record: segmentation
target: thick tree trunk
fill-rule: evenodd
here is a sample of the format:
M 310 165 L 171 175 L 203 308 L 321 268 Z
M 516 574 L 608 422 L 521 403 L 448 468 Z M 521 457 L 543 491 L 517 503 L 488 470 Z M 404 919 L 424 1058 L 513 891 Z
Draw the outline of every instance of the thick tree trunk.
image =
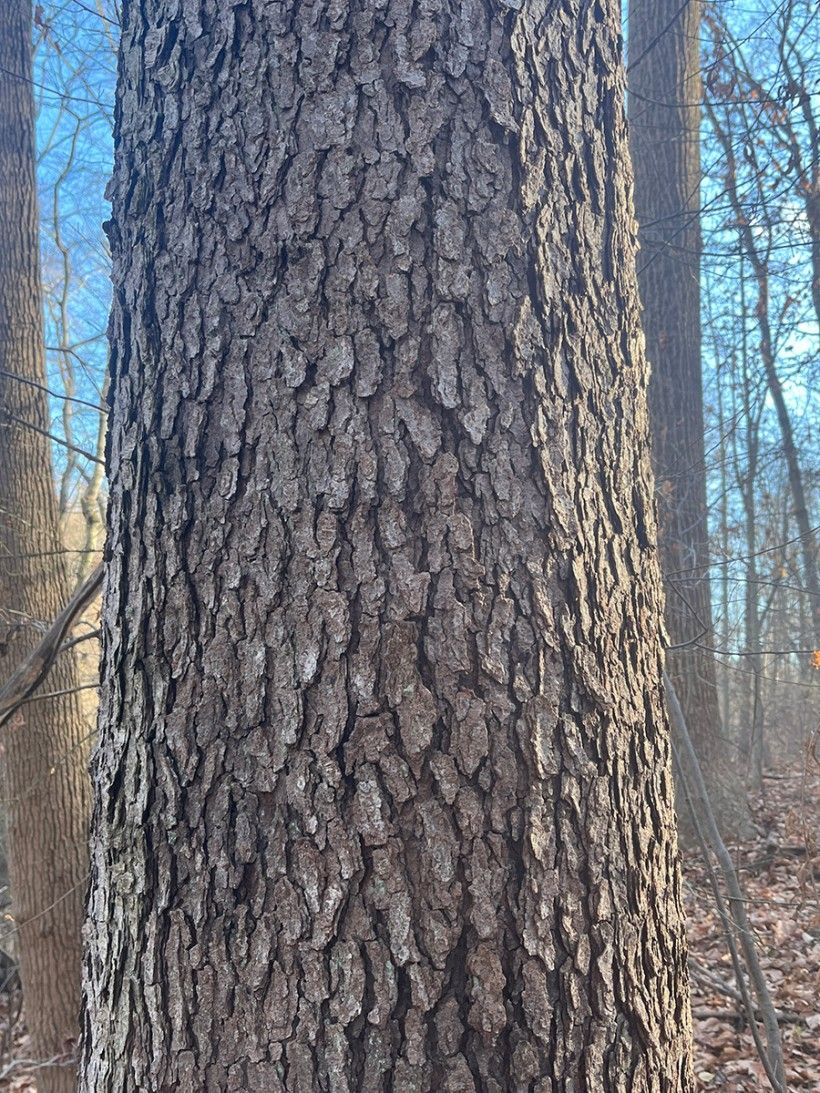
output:
M 651 433 L 658 499 L 662 567 L 666 578 L 666 624 L 674 650 L 669 657 L 669 670 L 701 762 L 719 826 L 724 833 L 739 833 L 749 820 L 739 766 L 733 760 L 722 732 L 714 658 L 708 650 L 714 647 L 710 582 L 701 357 L 700 292 L 700 117 L 699 0 L 629 0 L 629 99 L 630 139 L 635 177 L 635 204 L 640 230 L 639 278 L 647 352 L 652 371 L 649 393 Z
M 47 429 L 49 417 L 46 396 L 36 385 L 45 381 L 34 164 L 34 138 L 31 60 L 32 10 L 27 0 L 5 0 L 0 7 L 0 681 L 5 679 L 40 640 L 42 623 L 50 621 L 63 606 L 70 592 L 62 556 L 49 440 L 26 425 Z M 59 1065 L 37 1070 L 38 1088 L 50 1092 L 76 1090 L 76 1068 L 71 1064 L 79 1030 L 81 929 L 87 869 L 86 828 L 90 800 L 83 741 L 87 733 L 75 689 L 78 681 L 73 654 L 62 654 L 41 691 L 67 692 L 56 698 L 29 700 L 2 730 L 2 754 L 11 876 L 27 1021 L 37 1061 L 55 1059 Z
M 110 537 L 104 615 L 104 692 L 95 782 L 82 1090 L 166 1089 L 332 1091 L 689 1090 L 688 1009 L 667 732 L 659 681 L 659 599 L 616 4 L 379 1 L 185 6 L 166 0 L 125 6 L 116 132 Z

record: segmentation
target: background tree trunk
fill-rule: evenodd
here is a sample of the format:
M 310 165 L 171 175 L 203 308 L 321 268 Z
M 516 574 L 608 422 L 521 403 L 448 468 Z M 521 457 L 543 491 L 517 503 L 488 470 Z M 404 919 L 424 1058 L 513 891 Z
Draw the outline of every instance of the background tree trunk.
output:
M 49 415 L 45 393 L 35 385 L 45 383 L 35 179 L 31 51 L 32 10 L 27 0 L 5 0 L 0 7 L 0 679 L 4 679 L 39 641 L 41 626 L 56 615 L 70 594 L 61 547 L 49 440 L 35 429 L 48 429 Z M 51 1092 L 76 1090 L 76 1070 L 72 1063 L 79 1025 L 82 910 L 87 871 L 86 831 L 89 797 L 84 740 L 86 731 L 75 689 L 78 681 L 73 654 L 62 654 L 42 690 L 68 692 L 47 701 L 35 697 L 19 710 L 1 733 L 11 880 L 27 1020 L 35 1059 L 58 1059 L 61 1064 L 38 1070 L 38 1088 Z
M 710 581 L 701 356 L 700 289 L 700 0 L 629 0 L 629 100 L 630 140 L 635 178 L 635 206 L 640 229 L 641 256 L 638 265 L 647 353 L 652 370 L 649 395 L 653 458 L 657 484 L 662 568 L 666 578 L 666 622 L 672 646 L 682 646 L 669 654 L 669 669 L 703 769 L 721 831 L 737 834 L 748 824 L 748 811 L 740 771 L 722 731 L 715 670 Z
M 82 1090 L 448 1091 L 691 1090 L 687 991 L 666 720 L 660 691 L 659 600 L 620 60 L 618 4 L 468 2 L 252 3 L 216 8 L 150 0 L 125 6 L 116 132 L 110 532 L 104 613 L 104 684 L 95 788 Z

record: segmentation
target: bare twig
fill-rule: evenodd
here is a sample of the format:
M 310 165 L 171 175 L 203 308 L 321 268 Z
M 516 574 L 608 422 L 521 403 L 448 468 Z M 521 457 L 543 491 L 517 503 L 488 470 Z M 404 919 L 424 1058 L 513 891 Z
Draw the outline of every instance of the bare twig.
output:
M 103 414 L 107 413 L 106 408 L 99 403 L 94 403 L 78 397 L 57 392 L 42 384 L 7 370 L 0 368 L 0 375 L 7 377 L 27 386 L 40 390 L 54 398 L 78 404 L 94 410 Z
M 732 999 L 743 1005 L 743 996 L 727 982 L 712 972 L 690 955 L 688 960 L 690 976 L 708 989 Z M 786 1023 L 798 1023 L 805 1019 L 796 1013 L 777 1009 L 776 1013 L 778 1021 Z M 725 1015 L 724 1011 L 714 1011 L 704 1008 L 702 1014 L 706 1017 Z M 700 1017 L 701 1011 L 693 1010 L 693 1014 Z M 731 1012 L 733 1016 L 737 1016 L 737 1011 L 725 1011 Z M 759 1017 L 759 1010 L 755 1010 Z
M 96 596 L 102 581 L 103 567 L 100 563 L 53 622 L 43 639 L 25 661 L 18 668 L 0 691 L 0 728 L 4 725 L 19 707 L 43 681 L 63 646 L 63 639 L 71 627 Z
M 677 745 L 673 747 L 693 821 L 720 914 L 726 928 L 726 937 L 738 985 L 758 1052 L 774 1093 L 787 1093 L 781 1043 L 777 1016 L 755 948 L 752 930 L 746 913 L 744 897 L 731 856 L 720 834 L 681 706 L 671 679 L 664 671 L 664 685 L 675 732 L 685 760 L 685 766 Z M 718 861 L 729 895 L 728 913 L 705 845 L 707 838 Z M 734 923 L 747 969 L 758 1000 L 756 1008 L 749 994 L 732 931 L 729 927 L 730 922 Z M 765 1030 L 766 1048 L 762 1043 L 757 1029 L 756 1012 L 759 1008 Z
M 735 1009 L 728 1009 L 714 1010 L 707 1007 L 699 1007 L 692 1010 L 693 1016 L 702 1019 L 709 1019 L 713 1018 L 733 1021 L 737 1021 L 739 1012 Z M 795 1024 L 801 1024 L 804 1020 L 800 1015 L 791 1013 L 784 1013 L 778 1010 L 778 1020 L 784 1023 Z
M 24 427 L 32 430 L 46 437 L 54 442 L 71 451 L 81 455 L 90 461 L 96 463 L 105 463 L 98 457 L 50 432 L 29 421 L 23 419 L 6 410 L 5 417 L 9 420 Z
M 60 652 L 64 652 L 71 648 L 89 640 L 99 639 L 101 636 L 101 628 L 95 628 L 85 633 L 80 635 L 65 642 L 61 647 Z

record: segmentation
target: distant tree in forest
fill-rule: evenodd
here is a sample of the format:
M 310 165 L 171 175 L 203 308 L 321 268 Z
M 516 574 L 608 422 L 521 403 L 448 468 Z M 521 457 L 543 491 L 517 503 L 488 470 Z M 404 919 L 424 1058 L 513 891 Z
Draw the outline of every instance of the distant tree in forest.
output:
M 204 9 L 154 0 L 124 8 L 111 232 L 114 261 L 109 537 L 100 740 L 96 757 L 81 1089 L 402 1090 L 692 1090 L 684 940 L 659 658 L 660 590 L 655 548 L 617 4 L 475 3 L 251 4 Z
M 820 142 L 816 102 L 810 91 L 820 66 L 820 11 L 811 0 L 768 1 L 748 7 L 706 6 L 703 38 L 704 104 L 704 322 L 708 337 L 706 388 L 711 441 L 710 492 L 715 502 L 714 551 L 719 592 L 719 669 L 725 719 L 733 731 L 751 783 L 760 785 L 765 763 L 805 744 L 817 724 L 819 687 L 811 668 L 812 654 L 819 642 L 817 421 L 820 384 L 820 295 Z
M 702 766 L 720 828 L 735 833 L 744 830 L 749 820 L 741 769 L 722 730 L 715 666 L 711 592 L 704 427 L 700 295 L 700 124 L 701 102 L 700 57 L 700 0 L 629 0 L 629 94 L 630 141 L 635 179 L 635 201 L 640 230 L 641 253 L 638 266 L 647 354 L 652 371 L 649 389 L 650 421 L 658 503 L 661 556 L 666 588 L 666 621 L 670 639 L 669 669 Z M 680 806 L 683 821 L 688 819 L 686 805 Z
M 0 680 L 4 679 L 39 641 L 41 627 L 56 615 L 70 593 L 61 542 L 50 447 L 43 344 L 31 70 L 32 9 L 27 0 L 5 0 L 0 7 Z M 76 1089 L 75 1051 L 79 1022 L 82 907 L 87 876 L 87 824 L 89 797 L 84 741 L 87 731 L 76 691 L 78 679 L 72 651 L 61 655 L 46 685 L 3 727 L 0 742 L 11 883 L 27 1020 L 36 1061 L 38 1088 L 46 1093 L 61 1093 Z
M 58 502 L 64 539 L 77 553 L 73 557 L 81 580 L 93 566 L 95 552 L 101 549 L 105 493 L 104 469 L 84 452 L 100 460 L 104 453 L 105 423 L 106 328 L 110 303 L 110 257 L 102 227 L 110 212 L 103 194 L 110 174 L 115 56 L 119 34 L 115 2 L 99 0 L 93 5 L 38 4 L 34 30 L 33 87 L 37 117 L 37 174 L 41 213 L 40 241 L 46 344 L 46 369 L 54 396 L 52 403 Z

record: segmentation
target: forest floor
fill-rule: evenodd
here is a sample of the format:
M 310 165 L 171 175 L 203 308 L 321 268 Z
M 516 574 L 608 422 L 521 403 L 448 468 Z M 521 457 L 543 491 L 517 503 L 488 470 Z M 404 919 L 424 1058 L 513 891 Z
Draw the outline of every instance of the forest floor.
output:
M 820 762 L 809 759 L 810 769 L 800 760 L 767 774 L 761 794 L 751 803 L 758 833 L 752 840 L 731 848 L 766 977 L 777 1009 L 782 1015 L 781 1028 L 788 1090 L 820 1093 L 820 814 Z M 699 1090 L 727 1093 L 763 1093 L 770 1088 L 736 997 L 737 990 L 724 934 L 702 860 L 693 851 L 684 861 L 684 891 L 689 933 L 695 1049 L 695 1072 Z M 19 1013 L 19 993 L 0 995 L 0 1089 L 9 1093 L 34 1093 L 35 1072 L 28 1063 L 30 1054 L 23 1021 Z
M 754 822 L 759 831 L 755 838 L 730 848 L 747 902 L 747 910 L 770 993 L 780 1014 L 787 1088 L 791 1091 L 820 1091 L 820 833 L 820 756 L 814 755 L 767 773 L 761 794 L 752 801 Z M 743 1019 L 725 934 L 702 859 L 693 851 L 684 860 L 684 896 L 688 922 L 695 1048 L 695 1070 L 700 1089 L 728 1093 L 762 1093 L 770 1088 L 748 1025 Z

